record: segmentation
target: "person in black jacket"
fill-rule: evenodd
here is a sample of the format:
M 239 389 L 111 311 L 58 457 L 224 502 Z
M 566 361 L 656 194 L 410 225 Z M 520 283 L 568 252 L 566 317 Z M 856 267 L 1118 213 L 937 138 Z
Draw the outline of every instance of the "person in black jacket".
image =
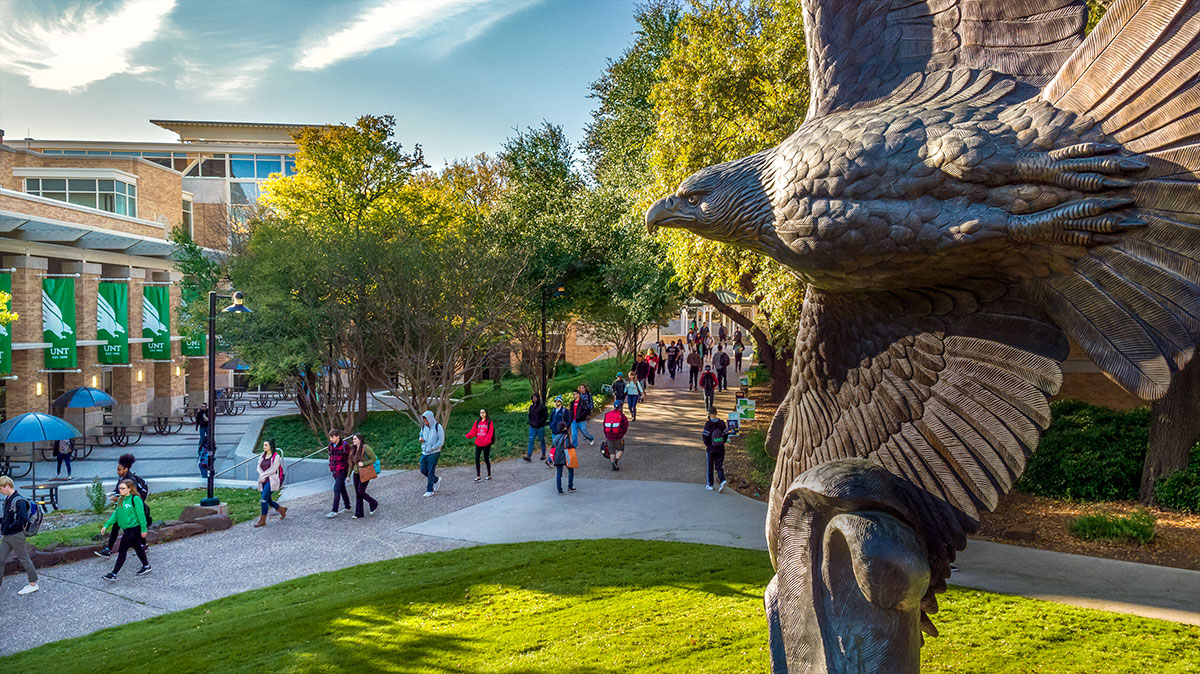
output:
M 707 475 L 706 490 L 714 490 L 713 472 L 715 471 L 720 484 L 715 488 L 719 492 L 723 492 L 727 484 L 724 474 L 723 467 L 725 455 L 725 444 L 727 433 L 727 425 L 725 421 L 719 418 L 715 409 L 711 407 L 708 410 L 708 418 L 703 429 L 702 438 L 705 445 L 707 458 Z
M 714 405 L 714 399 L 715 391 L 718 387 L 718 380 L 717 376 L 712 370 L 710 365 L 704 365 L 704 371 L 699 378 L 699 386 L 704 390 L 705 404 L 706 408 L 711 409 Z
M 148 486 L 145 480 L 131 471 L 132 465 L 137 461 L 132 454 L 124 454 L 119 457 L 117 471 L 118 478 L 116 487 L 110 497 L 109 501 L 116 504 L 120 497 L 119 488 L 120 482 L 127 479 L 133 480 L 137 488 L 138 494 L 144 502 L 148 495 Z M 102 550 L 94 552 L 98 557 L 111 557 L 111 550 L 115 547 L 120 531 L 120 527 L 114 524 L 109 536 L 107 544 Z M 147 524 L 151 521 L 147 515 Z
M 207 478 L 208 469 L 211 467 L 208 458 L 208 447 L 209 443 L 208 430 L 208 423 L 211 414 L 206 403 L 202 403 L 197 411 L 195 415 L 196 427 L 199 433 L 198 456 L 199 467 L 202 478 Z
M 592 396 L 586 384 L 580 384 L 574 400 L 571 405 L 570 410 L 572 421 L 570 425 L 571 439 L 571 445 L 578 447 L 578 436 L 582 435 L 587 438 L 590 444 L 594 445 L 594 436 L 587 431 L 587 420 L 593 409 Z
M 5 565 L 11 551 L 26 573 L 29 583 L 16 594 L 25 595 L 38 591 L 38 576 L 30 555 L 25 533 L 25 527 L 32 513 L 30 508 L 36 507 L 31 501 L 18 494 L 12 479 L 8 476 L 0 476 L 0 494 L 4 497 L 2 506 L 3 516 L 0 522 L 0 570 Z M 0 571 L 0 581 L 3 575 Z
M 541 461 L 546 459 L 546 450 L 545 427 L 548 421 L 548 411 L 546 406 L 541 400 L 540 396 L 536 393 L 531 396 L 531 404 L 528 411 L 528 423 L 529 429 L 527 453 L 523 458 L 526 462 L 530 462 L 536 439 L 540 439 L 541 445 Z
M 714 364 L 718 379 L 719 386 L 719 390 L 724 392 L 728 387 L 727 369 L 730 363 L 730 359 L 728 355 L 724 350 L 723 345 L 718 345 L 716 353 L 714 355 Z
M 673 381 L 679 364 L 679 358 L 681 349 L 677 341 L 667 346 L 666 350 L 667 368 L 670 377 Z
M 611 385 L 614 401 L 624 404 L 627 396 L 626 387 L 626 382 L 622 372 L 617 372 L 614 380 Z

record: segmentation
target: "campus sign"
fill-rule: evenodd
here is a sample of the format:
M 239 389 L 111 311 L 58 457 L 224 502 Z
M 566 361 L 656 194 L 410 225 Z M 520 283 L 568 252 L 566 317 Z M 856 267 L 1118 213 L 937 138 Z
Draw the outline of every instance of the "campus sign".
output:
M 12 343 L 11 326 L 0 325 L 0 375 L 7 375 L 12 373 Z M 1 308 L 5 311 L 11 310 L 11 301 L 12 279 L 11 272 L 0 273 L 0 292 L 9 293 L 10 299 Z
M 143 327 L 142 336 L 151 340 L 142 344 L 143 358 L 153 360 L 171 360 L 170 335 L 170 310 L 169 287 L 164 285 L 148 285 L 143 287 Z
M 129 352 L 128 287 L 127 283 L 100 282 L 97 299 L 97 339 L 106 340 L 106 344 L 100 346 L 97 356 L 100 364 L 129 364 Z
M 42 297 L 43 341 L 50 344 L 44 351 L 45 368 L 50 370 L 65 369 L 73 369 L 77 367 L 76 315 L 75 306 L 75 279 L 71 277 L 43 278 Z

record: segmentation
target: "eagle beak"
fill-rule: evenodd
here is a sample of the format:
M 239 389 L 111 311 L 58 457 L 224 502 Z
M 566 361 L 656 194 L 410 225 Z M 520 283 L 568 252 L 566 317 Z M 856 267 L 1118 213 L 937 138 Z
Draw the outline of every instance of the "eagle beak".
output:
M 646 220 L 647 230 L 650 234 L 654 234 L 660 227 L 669 226 L 680 226 L 680 224 L 669 222 L 672 220 L 680 220 L 682 217 L 675 207 L 676 199 L 673 195 L 669 195 L 655 202 L 648 210 L 646 214 Z

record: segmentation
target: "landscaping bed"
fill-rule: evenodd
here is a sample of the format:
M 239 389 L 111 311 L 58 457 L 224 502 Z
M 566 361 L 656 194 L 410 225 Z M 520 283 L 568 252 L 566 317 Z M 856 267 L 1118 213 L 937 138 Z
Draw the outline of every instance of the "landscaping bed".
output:
M 384 561 L 306 577 L 221 599 L 197 607 L 38 647 L 0 660 L 3 671 L 110 671 L 135 662 L 151 662 L 156 672 L 321 672 L 344 671 L 558 673 L 562 672 L 761 673 L 769 670 L 762 591 L 773 572 L 765 552 L 694 544 L 624 540 L 546 542 L 475 547 Z M 925 639 L 922 671 L 967 674 L 1015 674 L 1019 672 L 1177 674 L 1197 671 L 1192 657 L 1200 645 L 1199 627 L 951 587 L 935 620 L 943 636 Z
M 492 451 L 493 460 L 518 456 L 526 450 L 528 439 L 528 409 L 532 393 L 527 379 L 507 375 L 501 382 L 501 389 L 495 390 L 491 381 L 476 382 L 473 386 L 474 393 L 455 406 L 446 427 L 446 441 L 439 463 L 440 467 L 474 462 L 474 441 L 463 437 L 478 417 L 479 408 L 487 409 L 496 426 L 496 435 Z M 405 414 L 393 411 L 374 411 L 368 413 L 366 421 L 355 430 L 363 434 L 386 468 L 415 468 L 420 459 L 419 428 Z M 273 438 L 286 456 L 303 456 L 326 444 L 328 440 L 313 434 L 299 414 L 268 418 L 264 425 L 258 442 Z M 559 366 L 562 373 L 549 382 L 549 398 L 574 392 L 581 383 L 587 383 L 592 391 L 596 408 L 602 411 L 601 385 L 611 382 L 616 371 L 615 358 L 587 364 L 577 368 Z M 462 389 L 454 393 L 455 398 L 464 398 Z

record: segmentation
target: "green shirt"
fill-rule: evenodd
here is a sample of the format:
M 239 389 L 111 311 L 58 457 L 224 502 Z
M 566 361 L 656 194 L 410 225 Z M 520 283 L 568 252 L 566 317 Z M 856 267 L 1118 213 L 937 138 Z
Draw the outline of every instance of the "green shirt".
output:
M 148 529 L 146 518 L 146 511 L 143 501 L 139 495 L 134 494 L 127 496 L 121 497 L 114 512 L 106 523 L 105 528 L 110 528 L 115 522 L 122 530 L 130 530 L 140 527 L 144 532 Z

